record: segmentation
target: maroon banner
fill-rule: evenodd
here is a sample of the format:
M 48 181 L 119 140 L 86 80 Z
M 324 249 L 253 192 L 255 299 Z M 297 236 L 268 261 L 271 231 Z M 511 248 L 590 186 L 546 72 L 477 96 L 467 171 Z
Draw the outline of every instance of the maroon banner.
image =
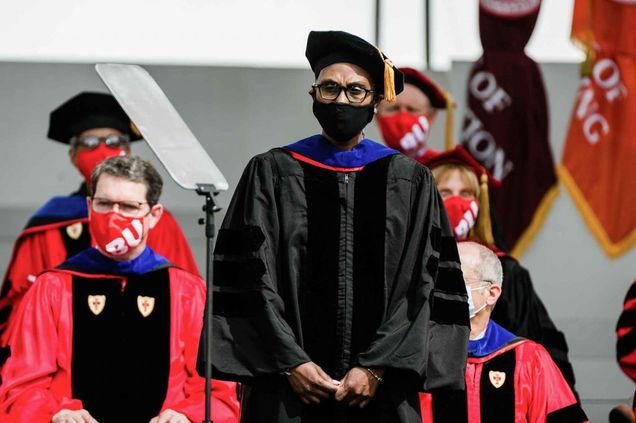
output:
M 480 36 L 484 52 L 481 58 L 473 65 L 468 82 L 468 105 L 461 136 L 461 142 L 468 151 L 501 182 L 501 186 L 492 190 L 493 207 L 502 230 L 503 238 L 513 256 L 519 257 L 528 246 L 540 228 L 552 202 L 558 192 L 554 163 L 549 143 L 549 128 L 548 109 L 543 82 L 538 65 L 524 53 L 524 49 L 533 31 L 541 4 L 540 0 L 480 0 L 479 22 L 480 26 Z

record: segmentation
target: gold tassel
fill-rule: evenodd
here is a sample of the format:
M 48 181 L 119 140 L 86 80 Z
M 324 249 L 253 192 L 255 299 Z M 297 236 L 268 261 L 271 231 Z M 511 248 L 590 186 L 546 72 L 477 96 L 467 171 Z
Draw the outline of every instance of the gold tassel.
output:
M 395 101 L 396 97 L 393 64 L 389 59 L 385 57 L 381 50 L 376 46 L 375 47 L 384 63 L 384 100 L 390 103 Z
M 133 133 L 134 134 L 139 137 L 140 136 L 142 135 L 135 123 L 132 121 L 130 121 L 130 128 Z
M 478 218 L 474 229 L 476 238 L 489 245 L 494 245 L 494 238 L 492 232 L 492 225 L 490 217 L 488 182 L 488 177 L 486 173 L 482 173 L 480 177 L 480 186 L 479 207 Z
M 391 61 L 385 58 L 384 63 L 384 99 L 388 102 L 394 102 L 396 98 L 395 86 L 394 79 L 394 74 L 393 65 Z
M 453 149 L 455 145 L 454 134 L 454 111 L 455 103 L 453 97 L 448 92 L 444 91 L 445 96 L 446 100 L 446 118 L 445 141 L 445 150 L 447 151 Z

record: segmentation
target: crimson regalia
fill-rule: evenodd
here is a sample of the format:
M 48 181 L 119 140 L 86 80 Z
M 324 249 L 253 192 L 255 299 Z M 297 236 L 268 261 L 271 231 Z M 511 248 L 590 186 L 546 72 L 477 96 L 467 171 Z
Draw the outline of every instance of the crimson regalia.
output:
M 466 391 L 442 391 L 431 394 L 420 394 L 420 400 L 423 422 L 486 423 L 555 422 L 586 422 L 587 418 L 565 380 L 545 349 L 541 345 L 529 340 L 517 337 L 491 320 L 482 339 L 469 341 L 469 351 L 465 376 Z
M 617 360 L 622 371 L 632 380 L 636 383 L 636 281 L 634 281 L 627 292 L 623 305 L 623 310 L 618 321 L 616 328 L 617 343 L 616 348 Z
M 12 256 L 5 274 L 0 295 L 0 366 L 9 354 L 7 343 L 17 308 L 25 293 L 42 271 L 55 267 L 66 259 L 91 246 L 91 238 L 88 228 L 88 211 L 86 201 L 87 192 L 84 184 L 77 193 L 67 196 L 58 196 L 51 199 L 33 215 L 15 242 Z M 174 217 L 168 212 L 164 212 L 158 224 L 149 232 L 148 245 L 171 262 L 192 273 L 198 274 L 198 269 L 189 244 Z
M 164 410 L 171 409 L 185 415 L 192 421 L 202 421 L 204 417 L 204 379 L 197 375 L 195 368 L 205 297 L 205 285 L 199 277 L 176 267 L 147 247 L 140 256 L 130 261 L 114 261 L 93 248 L 82 251 L 57 267 L 40 275 L 25 296 L 16 321 L 16 330 L 11 340 L 12 354 L 2 369 L 3 384 L 0 390 L 0 420 L 4 422 L 47 423 L 60 409 L 85 410 L 102 423 L 123 421 L 146 422 Z M 234 383 L 215 381 L 213 387 L 213 415 L 215 422 L 233 423 L 238 421 L 238 406 Z

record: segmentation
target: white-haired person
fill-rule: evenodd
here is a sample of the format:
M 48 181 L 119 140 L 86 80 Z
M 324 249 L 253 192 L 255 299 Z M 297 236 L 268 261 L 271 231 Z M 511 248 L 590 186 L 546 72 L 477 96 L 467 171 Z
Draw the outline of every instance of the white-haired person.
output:
M 491 317 L 496 304 L 506 286 L 502 286 L 503 274 L 500 260 L 490 249 L 480 244 L 468 241 L 459 243 L 458 248 L 462 271 L 469 299 L 469 311 L 471 327 L 465 375 L 466 391 L 443 391 L 420 395 L 423 422 L 483 423 L 528 422 L 586 422 L 587 418 L 571 389 L 547 351 L 539 344 L 511 333 L 493 321 Z

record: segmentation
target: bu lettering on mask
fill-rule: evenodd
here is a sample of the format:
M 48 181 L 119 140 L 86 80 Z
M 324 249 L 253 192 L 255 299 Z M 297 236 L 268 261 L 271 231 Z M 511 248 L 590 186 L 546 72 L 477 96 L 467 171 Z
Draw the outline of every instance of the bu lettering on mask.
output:
M 385 141 L 388 146 L 415 158 L 427 149 L 427 144 L 430 134 L 430 120 L 425 114 L 415 115 L 404 112 L 378 118 L 379 127 Z
M 444 199 L 444 203 L 447 214 L 449 218 L 451 227 L 457 240 L 463 240 L 467 239 L 470 231 L 474 226 L 477 219 L 479 208 L 475 198 L 463 198 L 459 196 L 453 196 Z
M 127 253 L 141 244 L 144 233 L 144 222 L 143 218 L 138 218 L 126 217 L 114 212 L 104 213 L 97 213 L 92 211 L 89 224 L 90 230 L 98 248 L 108 255 L 119 256 Z

